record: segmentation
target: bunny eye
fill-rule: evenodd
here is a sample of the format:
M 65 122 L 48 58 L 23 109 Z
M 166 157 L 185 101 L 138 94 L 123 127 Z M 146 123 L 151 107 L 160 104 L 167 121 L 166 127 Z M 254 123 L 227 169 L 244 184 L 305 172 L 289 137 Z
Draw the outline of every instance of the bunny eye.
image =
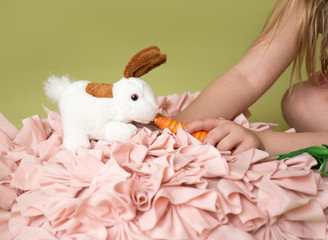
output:
M 133 101 L 137 101 L 139 98 L 138 94 L 134 94 L 130 96 L 132 97 L 131 98 Z

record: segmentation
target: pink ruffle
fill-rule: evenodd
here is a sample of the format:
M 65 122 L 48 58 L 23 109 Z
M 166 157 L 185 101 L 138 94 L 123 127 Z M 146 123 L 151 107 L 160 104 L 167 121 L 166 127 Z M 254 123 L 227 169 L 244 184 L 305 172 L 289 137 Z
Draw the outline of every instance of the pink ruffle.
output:
M 315 159 L 306 154 L 289 159 L 278 161 L 263 151 L 252 149 L 235 156 L 219 151 L 211 145 L 202 144 L 180 128 L 175 136 L 166 129 L 161 131 L 150 126 L 141 126 L 138 132 L 128 144 L 111 143 L 101 140 L 92 142 L 92 149 L 80 149 L 73 155 L 62 146 L 62 130 L 59 113 L 45 109 L 49 117 L 43 120 L 37 115 L 23 120 L 23 127 L 19 132 L 0 114 L 0 239 L 180 239 L 327 239 L 328 193 L 327 179 L 311 169 L 316 163 Z M 181 95 L 173 95 L 159 98 L 161 113 L 169 117 L 184 109 L 197 96 L 186 93 Z M 257 132 L 273 128 L 275 124 L 259 123 L 249 123 L 244 116 L 240 115 L 234 121 Z

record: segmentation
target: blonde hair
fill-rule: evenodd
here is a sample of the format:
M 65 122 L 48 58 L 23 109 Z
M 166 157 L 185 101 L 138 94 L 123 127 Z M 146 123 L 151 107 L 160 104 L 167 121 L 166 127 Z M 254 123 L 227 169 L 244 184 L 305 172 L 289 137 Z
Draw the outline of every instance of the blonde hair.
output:
M 320 71 L 323 76 L 327 73 L 328 63 L 327 47 L 328 47 L 328 0 L 277 0 L 266 23 L 258 40 L 259 41 L 268 36 L 269 32 L 276 33 L 279 25 L 284 23 L 299 1 L 303 1 L 303 10 L 299 23 L 296 44 L 297 54 L 293 62 L 290 84 L 292 84 L 295 78 L 302 82 L 302 66 L 305 60 L 305 68 L 308 79 L 311 80 L 315 72 L 318 71 L 319 59 L 320 61 Z M 320 39 L 319 32 L 322 35 Z M 320 47 L 318 49 L 318 42 Z

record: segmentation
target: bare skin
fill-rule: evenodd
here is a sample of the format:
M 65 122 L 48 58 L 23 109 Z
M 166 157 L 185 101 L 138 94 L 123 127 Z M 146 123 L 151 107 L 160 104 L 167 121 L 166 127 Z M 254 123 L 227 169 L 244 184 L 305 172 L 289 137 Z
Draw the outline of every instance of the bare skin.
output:
M 206 137 L 204 142 L 215 146 L 221 151 L 229 151 L 233 149 L 235 154 L 239 153 L 250 148 L 255 147 L 259 149 L 264 149 L 263 143 L 256 133 L 233 122 L 222 118 L 217 119 L 209 119 L 194 121 L 190 124 L 187 125 L 184 129 L 190 133 L 201 130 L 204 130 L 209 132 Z
M 284 114 L 289 124 L 299 130 L 308 131 L 304 133 L 290 133 L 266 131 L 258 133 L 245 128 L 228 120 L 219 118 L 232 119 L 251 105 L 266 92 L 291 63 L 295 57 L 296 53 L 295 45 L 298 25 L 303 6 L 300 0 L 297 8 L 291 13 L 284 23 L 280 25 L 275 33 L 269 33 L 267 37 L 253 46 L 238 63 L 210 84 L 189 107 L 175 117 L 176 120 L 188 123 L 185 129 L 189 132 L 204 130 L 210 131 L 205 140 L 220 150 L 230 150 L 235 147 L 235 154 L 254 147 L 267 151 L 272 155 L 290 152 L 301 148 L 328 143 L 328 128 L 323 124 L 328 122 L 328 113 L 322 113 L 322 109 L 327 108 L 327 103 L 322 98 L 328 99 L 328 91 L 317 91 L 317 87 L 304 84 L 303 89 L 304 95 L 299 95 L 299 88 L 297 88 L 294 100 L 285 97 L 283 101 Z M 295 105 L 299 105 L 298 111 Z
M 313 131 L 317 132 L 324 131 L 328 131 L 328 114 L 327 110 L 328 102 L 328 85 L 326 84 L 319 86 L 315 85 L 313 82 L 307 81 L 301 84 L 297 84 L 293 89 L 292 96 L 287 91 L 285 94 L 282 103 L 282 111 L 285 119 L 289 125 L 294 127 L 297 132 L 309 132 Z

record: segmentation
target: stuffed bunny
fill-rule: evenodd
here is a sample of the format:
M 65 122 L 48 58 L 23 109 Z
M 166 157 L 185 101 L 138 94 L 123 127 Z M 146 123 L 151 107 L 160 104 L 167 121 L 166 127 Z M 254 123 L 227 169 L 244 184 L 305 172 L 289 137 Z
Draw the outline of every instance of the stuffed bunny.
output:
M 146 124 L 154 120 L 158 112 L 158 101 L 151 87 L 143 80 L 138 78 L 158 66 L 166 62 L 166 55 L 161 53 L 158 47 L 149 47 L 136 54 L 129 62 L 124 71 L 124 77 L 119 81 L 113 84 L 107 84 L 91 83 L 87 81 L 79 81 L 71 82 L 66 75 L 60 78 L 52 76 L 47 81 L 44 86 L 46 94 L 50 100 L 58 102 L 62 121 L 64 137 L 63 144 L 67 149 L 74 152 L 77 148 L 81 147 L 90 148 L 90 139 L 102 139 L 126 143 L 137 131 L 136 126 L 130 123 L 133 121 Z

